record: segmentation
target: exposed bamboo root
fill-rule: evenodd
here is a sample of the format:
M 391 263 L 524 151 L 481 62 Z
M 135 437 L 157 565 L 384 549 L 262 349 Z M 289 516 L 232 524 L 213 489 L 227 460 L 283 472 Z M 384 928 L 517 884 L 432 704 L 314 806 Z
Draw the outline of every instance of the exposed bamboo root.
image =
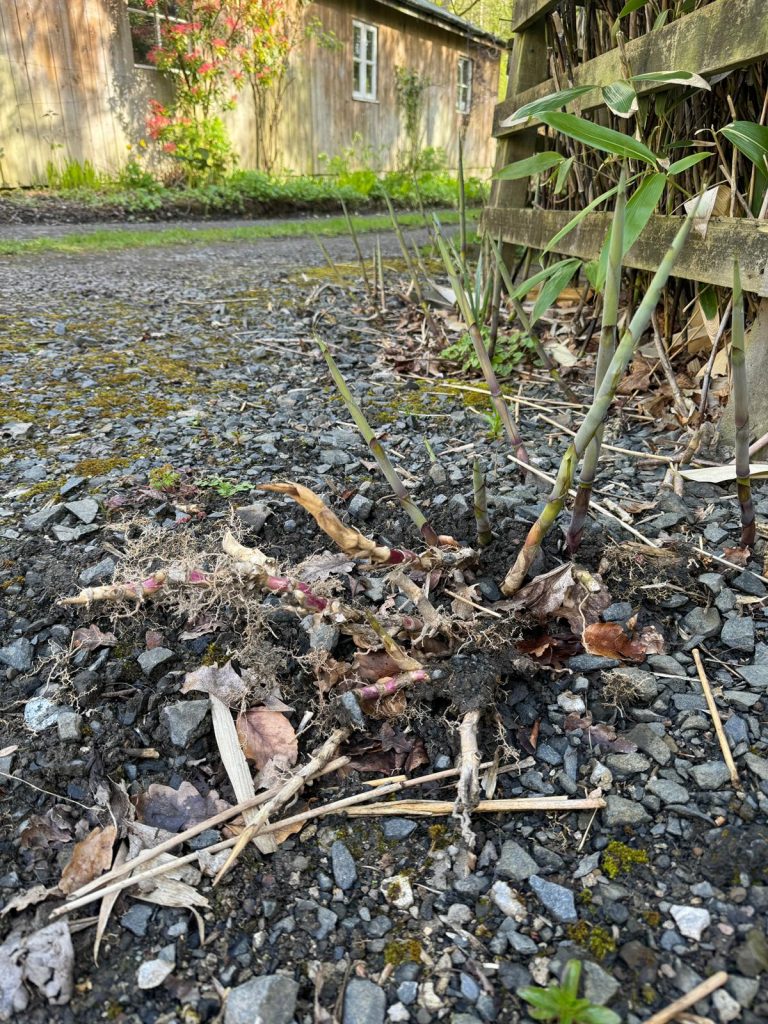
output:
M 480 709 L 474 709 L 466 712 L 459 728 L 460 748 L 459 765 L 459 776 L 457 784 L 457 794 L 453 814 L 459 820 L 461 833 L 468 850 L 473 850 L 476 838 L 471 826 L 471 815 L 478 803 L 480 794 L 479 770 L 480 758 L 477 733 L 481 715 Z

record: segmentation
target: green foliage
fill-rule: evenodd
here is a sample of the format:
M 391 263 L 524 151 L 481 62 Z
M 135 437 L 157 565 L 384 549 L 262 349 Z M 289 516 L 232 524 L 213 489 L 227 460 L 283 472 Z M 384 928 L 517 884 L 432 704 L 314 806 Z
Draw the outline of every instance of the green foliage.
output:
M 170 464 L 166 464 L 160 467 L 156 467 L 150 470 L 148 477 L 150 487 L 157 491 L 166 492 L 172 491 L 176 489 L 181 481 L 181 475 Z
M 517 995 L 532 1007 L 528 1012 L 533 1019 L 543 1021 L 553 1021 L 557 1024 L 621 1024 L 619 1016 L 610 1009 L 592 1004 L 589 1000 L 577 997 L 582 966 L 579 961 L 572 960 L 565 964 L 561 984 L 543 988 L 530 986 L 519 989 Z
M 517 365 L 534 353 L 534 344 L 528 335 L 520 331 L 512 331 L 507 334 L 499 334 L 492 361 L 493 370 L 501 377 L 511 375 Z M 462 372 L 479 372 L 481 368 L 469 333 L 463 333 L 455 343 L 442 350 L 441 358 L 457 362 Z M 479 327 L 487 349 L 490 332 L 486 324 Z
M 68 161 L 62 169 L 54 160 L 49 160 L 46 165 L 46 180 L 49 187 L 56 190 L 67 191 L 82 189 L 95 189 L 101 186 L 103 180 L 89 160 L 81 162 L 74 160 Z
M 415 172 L 419 166 L 421 131 L 421 122 L 423 107 L 423 94 L 429 83 L 428 79 L 415 69 L 395 66 L 395 85 L 398 108 L 403 119 L 406 143 L 401 155 L 405 169 Z
M 213 476 L 209 478 L 197 481 L 198 486 L 209 488 L 214 490 L 220 497 L 228 498 L 238 493 L 252 490 L 252 485 L 246 482 L 234 483 L 220 476 Z
M 120 171 L 116 179 L 116 183 L 119 187 L 128 191 L 140 191 L 155 192 L 162 187 L 159 181 L 150 172 L 146 170 L 136 158 L 132 157 Z

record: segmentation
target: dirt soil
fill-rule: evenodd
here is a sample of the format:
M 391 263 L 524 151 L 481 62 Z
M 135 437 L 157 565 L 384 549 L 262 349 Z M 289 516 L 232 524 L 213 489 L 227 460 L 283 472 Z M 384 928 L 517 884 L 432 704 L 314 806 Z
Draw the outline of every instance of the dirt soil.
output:
M 541 504 L 543 491 L 508 460 L 505 440 L 488 436 L 488 421 L 458 392 L 392 369 L 422 369 L 421 321 L 398 293 L 397 243 L 383 235 L 391 293 L 383 316 L 363 294 L 348 239 L 327 240 L 342 281 L 331 275 L 310 239 L 0 260 L 0 379 L 6 404 L 0 416 L 0 816 L 0 1020 L 157 1022 L 244 1021 L 230 992 L 245 993 L 253 1014 L 253 978 L 279 976 L 297 984 L 260 1005 L 263 1021 L 395 1021 L 516 1022 L 526 1018 L 518 988 L 557 977 L 568 958 L 584 960 L 588 996 L 631 1022 L 642 1020 L 721 968 L 731 976 L 720 996 L 696 1007 L 714 1020 L 755 1024 L 768 1015 L 766 695 L 768 668 L 760 542 L 746 573 L 695 554 L 738 544 L 737 508 L 729 485 L 689 484 L 683 497 L 660 490 L 665 462 L 607 453 L 601 499 L 634 503 L 633 524 L 672 554 L 656 557 L 608 518 L 590 524 L 578 561 L 605 589 L 601 619 L 639 638 L 651 626 L 664 640 L 631 663 L 586 652 L 573 619 L 509 611 L 498 588 Z M 464 566 L 434 577 L 434 604 L 453 626 L 418 646 L 419 611 L 379 569 L 340 562 L 312 577 L 320 595 L 407 623 L 398 636 L 434 673 L 383 714 L 369 706 L 341 750 L 352 762 L 305 791 L 293 812 L 359 792 L 370 777 L 433 772 L 456 763 L 461 715 L 480 707 L 480 756 L 512 767 L 486 783 L 495 797 L 580 796 L 600 788 L 608 804 L 600 813 L 474 815 L 476 863 L 466 854 L 457 818 L 327 816 L 310 822 L 267 855 L 250 846 L 219 887 L 192 864 L 202 930 L 189 906 L 156 905 L 150 892 L 127 889 L 113 907 L 94 963 L 96 903 L 70 915 L 74 966 L 48 952 L 42 972 L 17 975 L 33 956 L 18 947 L 45 927 L 62 894 L 25 907 L 15 901 L 34 886 L 56 887 L 78 840 L 114 823 L 122 837 L 131 818 L 169 825 L 168 811 L 146 810 L 152 786 L 192 785 L 210 815 L 217 798 L 236 803 L 207 712 L 193 719 L 206 694 L 180 690 L 188 672 L 231 663 L 261 700 L 281 700 L 299 737 L 299 765 L 345 719 L 335 693 L 319 684 L 360 645 L 325 616 L 313 619 L 274 595 L 256 599 L 235 586 L 202 603 L 183 586 L 140 605 L 62 607 L 60 599 L 111 579 L 136 580 L 169 565 L 220 567 L 223 531 L 232 527 L 294 578 L 335 546 L 300 506 L 256 487 L 275 479 L 298 481 L 316 490 L 344 522 L 386 545 L 420 549 L 419 537 L 384 483 L 328 378 L 312 334 L 325 339 L 412 492 L 439 532 L 473 545 L 472 460 L 486 464 L 494 542 Z M 681 436 L 624 402 L 609 439 L 636 452 L 673 454 Z M 691 659 L 691 647 L 702 647 L 740 773 L 731 787 Z M 552 473 L 567 437 L 520 404 L 520 423 L 536 466 Z M 569 428 L 578 420 L 540 374 L 526 375 L 522 390 Z M 534 570 L 540 575 L 562 563 L 561 532 L 553 531 Z M 451 780 L 404 794 L 421 799 L 454 799 Z M 76 646 L 73 630 L 94 626 L 113 641 Z M 768 493 L 758 483 L 757 514 L 768 512 Z M 586 398 L 587 375 L 573 384 Z

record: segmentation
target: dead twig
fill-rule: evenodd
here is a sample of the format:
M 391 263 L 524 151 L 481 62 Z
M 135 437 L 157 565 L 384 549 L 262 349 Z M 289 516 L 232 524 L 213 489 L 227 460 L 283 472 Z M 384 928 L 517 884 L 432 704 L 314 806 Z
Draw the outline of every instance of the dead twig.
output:
M 667 1007 L 648 1018 L 643 1024 L 667 1024 L 688 1008 L 723 986 L 728 980 L 728 975 L 725 971 L 721 971 L 704 981 L 676 1000 Z
M 534 797 L 505 799 L 479 800 L 473 809 L 475 813 L 524 813 L 537 811 L 551 813 L 601 809 L 605 807 L 605 800 L 597 797 L 574 798 L 562 797 Z M 351 807 L 344 812 L 350 817 L 369 816 L 398 816 L 403 815 L 432 816 L 443 816 L 452 814 L 455 808 L 455 801 L 422 800 L 405 800 L 372 805 L 368 807 Z
M 459 727 L 460 753 L 458 766 L 459 774 L 457 785 L 457 795 L 454 805 L 453 814 L 459 820 L 462 836 L 469 850 L 474 849 L 475 837 L 471 827 L 471 815 L 478 802 L 480 794 L 479 772 L 480 758 L 478 746 L 478 730 L 481 714 L 481 709 L 472 709 L 465 714 Z
M 729 770 L 732 786 L 738 786 L 739 782 L 738 773 L 723 728 L 722 723 L 698 649 L 694 648 L 692 653 L 704 695 L 708 706 L 725 763 Z

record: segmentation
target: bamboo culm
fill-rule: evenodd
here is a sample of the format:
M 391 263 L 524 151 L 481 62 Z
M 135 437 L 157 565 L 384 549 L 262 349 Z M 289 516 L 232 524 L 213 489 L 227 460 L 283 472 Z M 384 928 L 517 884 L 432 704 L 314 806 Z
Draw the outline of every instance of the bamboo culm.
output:
M 626 176 L 623 168 L 620 177 L 611 231 L 603 304 L 602 323 L 595 370 L 594 395 L 596 398 L 615 351 L 622 269 L 626 199 Z M 570 523 L 566 536 L 566 545 L 571 556 L 577 551 L 581 543 L 600 455 L 604 427 L 601 423 L 585 454 Z
M 751 493 L 749 439 L 749 401 L 745 357 L 744 328 L 744 307 L 738 262 L 734 262 L 734 271 L 731 359 L 734 403 L 737 491 L 741 514 L 741 547 L 750 548 L 754 545 L 756 533 L 755 516 Z
M 642 335 L 649 325 L 651 316 L 659 301 L 664 287 L 685 244 L 699 204 L 697 201 L 689 213 L 664 257 L 619 344 L 596 396 L 573 440 L 563 456 L 549 501 L 531 529 L 515 562 L 506 575 L 501 590 L 508 595 L 513 594 L 521 587 L 545 537 L 554 524 L 564 505 L 578 463 L 603 422 L 614 399 L 616 391 Z

